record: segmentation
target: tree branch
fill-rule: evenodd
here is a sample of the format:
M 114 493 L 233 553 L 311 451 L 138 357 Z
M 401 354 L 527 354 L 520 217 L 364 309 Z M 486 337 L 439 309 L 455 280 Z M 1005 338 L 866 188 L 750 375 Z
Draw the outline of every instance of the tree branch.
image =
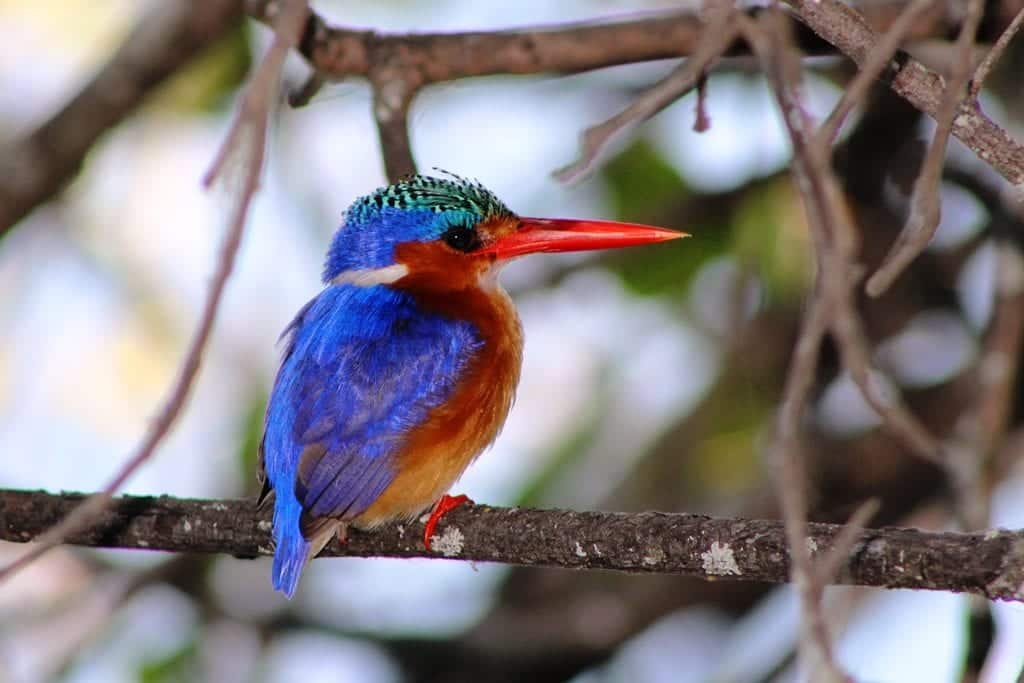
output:
M 55 115 L 24 138 L 4 145 L 0 152 L 0 231 L 1 235 L 37 206 L 57 193 L 77 172 L 87 152 L 102 134 L 130 114 L 150 92 L 192 58 L 223 35 L 243 17 L 241 0 L 212 0 L 208 2 L 177 1 L 156 3 L 151 11 L 141 18 L 121 47 L 89 83 Z
M 435 557 L 536 566 L 677 574 L 709 580 L 787 582 L 789 563 L 784 525 L 776 520 L 720 519 L 694 514 L 581 512 L 463 505 L 445 516 L 432 553 L 422 548 L 420 523 L 390 524 L 371 534 L 353 530 L 345 547 L 331 542 L 321 556 L 398 557 Z M 843 565 L 838 581 L 843 584 L 974 593 L 995 600 L 1024 601 L 1024 533 L 995 530 L 975 533 L 929 532 L 912 529 L 866 529 L 857 534 L 851 559 Z M 78 530 L 68 537 L 68 543 L 87 546 L 201 553 L 225 553 L 248 558 L 270 554 L 270 511 L 257 511 L 251 500 L 208 500 L 123 496 L 114 499 L 90 528 Z M 0 490 L 0 539 L 26 543 L 61 520 L 85 498 L 82 494 Z M 838 524 L 809 524 L 807 542 L 824 552 L 845 527 Z
M 493 32 L 472 32 L 395 34 L 333 26 L 315 13 L 310 19 L 300 51 L 317 71 L 328 78 L 339 79 L 354 76 L 369 77 L 376 63 L 395 60 L 422 78 L 421 85 L 478 76 L 578 72 L 622 64 L 688 56 L 694 52 L 706 28 L 698 13 L 686 11 L 651 15 L 636 19 L 607 22 L 595 21 Z M 886 31 L 902 12 L 903 2 L 867 2 L 857 8 L 876 30 Z M 907 33 L 907 40 L 943 37 L 948 30 L 939 7 L 922 19 Z M 835 49 L 804 26 L 794 22 L 795 37 L 802 52 L 809 55 L 835 54 Z M 246 8 L 250 16 L 266 22 L 266 8 L 272 0 L 248 0 Z M 737 42 L 726 55 L 751 54 L 747 45 Z
M 858 11 L 837 0 L 784 0 L 802 22 L 861 66 L 869 59 L 879 41 L 878 34 Z M 952 134 L 1014 185 L 1024 185 L 1024 147 L 984 113 L 976 104 L 968 102 L 961 105 L 953 119 Z M 898 53 L 896 58 L 890 61 L 886 80 L 893 89 L 916 108 L 935 118 L 939 117 L 945 91 L 942 77 L 904 53 Z

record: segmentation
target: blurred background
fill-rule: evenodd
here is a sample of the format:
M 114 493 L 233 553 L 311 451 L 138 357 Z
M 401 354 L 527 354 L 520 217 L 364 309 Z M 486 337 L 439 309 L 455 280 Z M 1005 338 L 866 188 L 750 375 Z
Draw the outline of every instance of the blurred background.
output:
M 487 504 L 700 512 L 724 516 L 778 516 L 764 452 L 812 272 L 805 218 L 787 169 L 791 153 L 770 92 L 751 59 L 723 61 L 709 82 L 710 131 L 693 133 L 694 99 L 689 95 L 620 141 L 588 179 L 566 187 L 550 175 L 577 157 L 580 130 L 612 115 L 674 65 L 664 61 L 575 75 L 477 79 L 431 87 L 418 96 L 410 116 L 414 152 L 423 172 L 435 166 L 480 180 L 520 214 L 615 218 L 685 229 L 691 240 L 593 257 L 540 257 L 517 262 L 503 275 L 519 306 L 528 341 L 518 402 L 500 439 L 462 479 L 457 490 Z M 60 548 L 0 586 L 0 681 L 520 681 L 795 681 L 798 604 L 790 587 L 508 567 L 430 560 L 333 559 L 313 561 L 292 603 L 270 590 L 268 561 Z M 200 181 L 225 133 L 239 87 L 270 40 L 267 28 L 250 21 L 159 88 L 142 109 L 102 138 L 69 188 L 0 240 L 0 487 L 92 491 L 104 484 L 142 434 L 171 381 L 195 323 L 222 236 L 228 197 L 201 191 Z M 197 386 L 174 432 L 125 491 L 195 497 L 246 497 L 256 493 L 255 458 L 267 393 L 277 365 L 276 338 L 298 308 L 318 291 L 323 253 L 349 202 L 385 183 L 367 85 L 330 83 L 304 109 L 281 108 L 272 127 L 264 178 Z M 1002 199 L 1002 182 L 954 141 L 943 191 L 943 223 L 931 247 L 884 298 L 860 302 L 878 362 L 932 431 L 946 435 L 971 398 L 971 373 L 992 312 L 996 239 L 1021 234 L 1020 215 Z M 843 522 L 866 497 L 879 496 L 883 506 L 874 523 L 954 528 L 944 478 L 884 432 L 827 344 L 806 423 L 812 519 Z M 0 140 L 17 139 L 61 106 L 113 52 L 149 5 L 125 0 L 6 0 L 0 7 Z M 825 598 L 840 661 L 859 681 L 960 681 L 969 624 L 965 598 L 948 594 L 831 587 Z M 836 161 L 863 236 L 863 260 L 877 266 L 905 218 L 908 189 L 932 124 L 881 88 L 840 141 Z M 314 9 L 337 24 L 393 31 L 484 30 L 626 16 L 679 3 L 607 0 L 508 3 L 323 0 Z M 1024 607 L 995 605 L 996 637 L 980 681 L 1015 681 L 1024 659 Z M 1024 52 L 1019 40 L 992 81 L 984 108 L 1022 140 L 1024 107 L 1012 75 Z M 1024 527 L 1024 472 L 1007 456 L 991 482 L 992 526 Z M 814 117 L 826 116 L 853 70 L 837 57 L 809 59 L 804 101 Z M 286 90 L 301 86 L 307 67 L 296 57 L 286 65 Z M 960 18 L 952 9 L 934 31 L 944 38 Z M 0 543 L 0 563 L 15 558 L 24 547 Z M 1002 29 L 997 16 L 982 28 L 988 42 Z M 1008 441 L 1020 426 L 1016 401 Z

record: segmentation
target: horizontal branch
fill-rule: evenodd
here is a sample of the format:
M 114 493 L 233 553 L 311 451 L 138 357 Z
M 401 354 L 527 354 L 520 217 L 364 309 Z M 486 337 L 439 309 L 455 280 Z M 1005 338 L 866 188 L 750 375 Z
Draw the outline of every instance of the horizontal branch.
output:
M 331 542 L 321 556 L 399 557 L 434 557 L 535 566 L 674 574 L 706 579 L 784 583 L 789 577 L 789 560 L 783 523 L 775 520 L 721 519 L 701 515 L 651 512 L 637 513 L 582 512 L 464 505 L 446 515 L 430 552 L 421 545 L 421 524 L 392 524 L 372 533 L 352 532 L 345 547 Z M 937 533 L 897 527 L 859 531 L 852 556 L 837 579 L 841 583 L 867 586 L 969 592 L 997 600 L 1024 601 L 1024 532 Z M 245 557 L 271 554 L 269 511 L 257 511 L 251 500 L 205 500 L 127 496 L 117 498 L 92 529 L 76 532 L 68 541 L 76 545 L 200 553 L 222 553 Z M 54 494 L 38 491 L 0 490 L 0 540 L 28 542 L 62 519 L 84 498 L 82 494 Z M 809 524 L 807 543 L 815 555 L 827 552 L 842 525 Z
M 399 72 L 413 86 L 478 76 L 555 73 L 571 73 L 624 64 L 692 55 L 707 27 L 697 11 L 684 11 L 609 22 L 591 21 L 554 26 L 497 31 L 438 33 L 388 33 L 331 25 L 319 15 L 311 15 L 300 51 L 320 74 L 328 78 L 367 77 L 384 67 Z M 883 32 L 900 16 L 901 2 L 864 4 L 860 9 L 876 29 Z M 836 54 L 835 48 L 801 24 L 793 23 L 798 45 L 806 55 Z M 911 40 L 942 36 L 947 29 L 938 11 L 917 23 L 906 37 Z M 267 21 L 266 10 L 271 0 L 249 0 L 246 11 L 261 21 Z M 725 54 L 750 54 L 748 46 L 741 41 Z

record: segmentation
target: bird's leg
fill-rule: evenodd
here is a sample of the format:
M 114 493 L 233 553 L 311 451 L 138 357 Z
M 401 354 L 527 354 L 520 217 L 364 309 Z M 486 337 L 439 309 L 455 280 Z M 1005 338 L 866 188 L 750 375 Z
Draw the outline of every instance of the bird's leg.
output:
M 443 516 L 453 509 L 467 502 L 472 502 L 467 495 L 450 496 L 445 493 L 435 504 L 425 525 L 423 540 L 424 545 L 427 550 L 431 550 L 431 540 L 438 523 Z
M 339 544 L 343 546 L 347 544 L 348 540 L 348 533 L 349 525 L 346 523 L 341 523 L 336 526 L 335 535 L 337 540 Z

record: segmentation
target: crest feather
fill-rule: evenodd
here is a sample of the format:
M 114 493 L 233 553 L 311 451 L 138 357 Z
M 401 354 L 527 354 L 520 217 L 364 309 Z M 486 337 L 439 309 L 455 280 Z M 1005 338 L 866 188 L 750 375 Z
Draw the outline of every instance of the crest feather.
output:
M 438 213 L 449 211 L 464 211 L 478 215 L 483 219 L 513 215 L 506 205 L 478 181 L 468 179 L 440 169 L 435 169 L 451 178 L 442 178 L 418 174 L 404 178 L 397 183 L 382 188 L 356 201 L 352 208 L 354 212 L 376 208 L 391 207 L 401 209 L 428 209 Z

